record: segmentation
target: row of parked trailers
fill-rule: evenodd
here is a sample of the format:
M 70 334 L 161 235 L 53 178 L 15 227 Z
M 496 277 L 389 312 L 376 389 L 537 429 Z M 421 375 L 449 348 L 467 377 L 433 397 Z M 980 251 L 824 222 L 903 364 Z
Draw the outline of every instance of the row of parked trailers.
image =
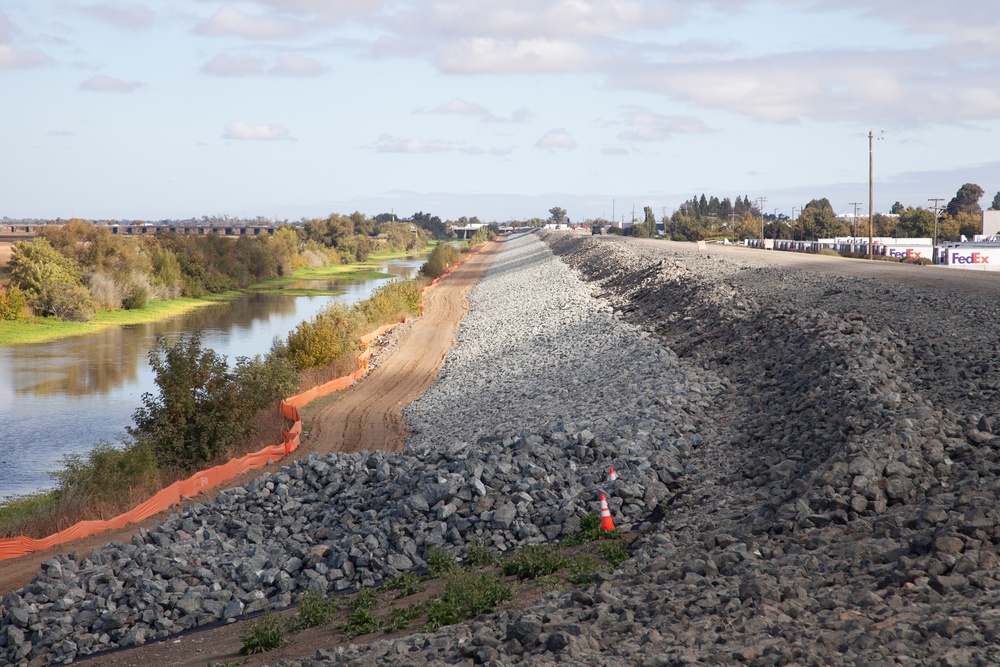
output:
M 994 237 L 968 242 L 947 243 L 937 247 L 936 253 L 931 238 L 902 239 L 891 237 L 875 237 L 873 241 L 873 254 L 913 261 L 928 260 L 936 264 L 952 268 L 987 271 L 1000 271 L 1000 239 Z M 868 238 L 834 238 L 815 241 L 796 241 L 776 239 L 765 239 L 763 243 L 759 239 L 747 240 L 747 245 L 751 247 L 798 252 L 817 252 L 823 249 L 833 250 L 843 255 L 868 255 Z

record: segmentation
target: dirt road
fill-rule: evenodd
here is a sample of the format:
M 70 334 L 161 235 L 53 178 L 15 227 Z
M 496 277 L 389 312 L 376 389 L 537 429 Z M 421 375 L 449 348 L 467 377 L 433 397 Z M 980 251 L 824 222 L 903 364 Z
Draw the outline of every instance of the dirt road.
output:
M 454 334 L 468 309 L 467 295 L 492 262 L 501 245 L 493 242 L 482 252 L 468 259 L 454 273 L 427 292 L 424 316 L 414 321 L 405 337 L 381 361 L 379 366 L 354 387 L 342 393 L 313 417 L 312 430 L 295 453 L 282 461 L 296 460 L 313 452 L 326 453 L 337 451 L 352 452 L 362 449 L 401 449 L 407 433 L 402 409 L 422 394 L 437 376 L 445 357 L 453 344 Z M 150 527 L 183 507 L 176 506 L 143 522 L 17 558 L 0 562 L 0 594 L 25 586 L 40 568 L 40 564 L 57 554 L 75 551 L 85 554 L 94 548 L 110 541 L 128 542 L 135 531 L 142 527 Z M 226 488 L 238 486 L 274 468 L 266 467 L 245 474 L 186 503 L 204 502 Z

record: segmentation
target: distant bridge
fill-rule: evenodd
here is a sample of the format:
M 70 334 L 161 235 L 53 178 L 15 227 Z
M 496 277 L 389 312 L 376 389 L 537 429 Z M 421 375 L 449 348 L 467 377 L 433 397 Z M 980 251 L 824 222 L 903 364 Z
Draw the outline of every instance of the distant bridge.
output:
M 169 232 L 186 235 L 208 235 L 213 234 L 225 236 L 251 236 L 272 235 L 280 228 L 276 226 L 201 225 L 197 224 L 169 224 L 163 225 L 148 224 L 144 225 L 101 225 L 110 229 L 113 234 L 132 236 Z M 0 232 L 6 233 L 36 235 L 40 229 L 50 225 L 35 223 L 14 223 L 4 222 L 0 227 Z

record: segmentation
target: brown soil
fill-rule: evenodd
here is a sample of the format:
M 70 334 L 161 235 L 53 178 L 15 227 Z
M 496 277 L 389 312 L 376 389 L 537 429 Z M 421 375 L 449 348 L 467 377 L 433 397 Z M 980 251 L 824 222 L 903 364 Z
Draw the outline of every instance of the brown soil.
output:
M 313 415 L 312 432 L 305 436 L 299 449 L 282 462 L 300 459 L 313 452 L 356 451 L 363 448 L 400 450 L 407 433 L 401 410 L 421 395 L 436 377 L 446 355 L 453 344 L 453 335 L 468 309 L 467 294 L 491 264 L 500 244 L 490 244 L 484 251 L 468 259 L 454 273 L 427 292 L 424 316 L 414 321 L 395 346 L 380 358 L 378 367 L 355 386 L 331 399 Z M 0 561 L 0 595 L 28 584 L 45 561 L 60 553 L 78 552 L 84 554 L 101 545 L 112 541 L 129 542 L 136 529 L 150 527 L 184 506 L 209 500 L 224 489 L 238 486 L 274 468 L 264 467 L 247 473 L 223 485 L 141 522 L 14 559 Z
M 0 270 L 9 263 L 13 253 L 13 242 L 5 241 L 0 241 Z

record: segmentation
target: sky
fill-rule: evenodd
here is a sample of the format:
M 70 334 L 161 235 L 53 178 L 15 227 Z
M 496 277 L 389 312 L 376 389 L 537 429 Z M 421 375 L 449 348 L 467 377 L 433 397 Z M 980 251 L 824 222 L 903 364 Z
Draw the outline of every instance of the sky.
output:
M 290 221 L 358 210 L 369 215 L 423 211 L 449 219 L 476 216 L 485 221 L 546 217 L 553 206 L 565 207 L 571 219 L 639 217 L 644 206 L 668 215 L 693 195 L 764 198 L 763 210 L 786 216 L 812 199 L 828 198 L 838 213 L 868 210 L 869 158 L 874 166 L 874 211 L 887 212 L 894 202 L 926 208 L 933 197 L 949 199 L 968 181 L 983 187 L 985 209 L 1000 186 L 1000 15 L 993 1 L 883 0 L 263 0 L 224 3 L 214 0 L 4 0 L 0 5 L 0 217 L 158 220 L 221 215 Z

